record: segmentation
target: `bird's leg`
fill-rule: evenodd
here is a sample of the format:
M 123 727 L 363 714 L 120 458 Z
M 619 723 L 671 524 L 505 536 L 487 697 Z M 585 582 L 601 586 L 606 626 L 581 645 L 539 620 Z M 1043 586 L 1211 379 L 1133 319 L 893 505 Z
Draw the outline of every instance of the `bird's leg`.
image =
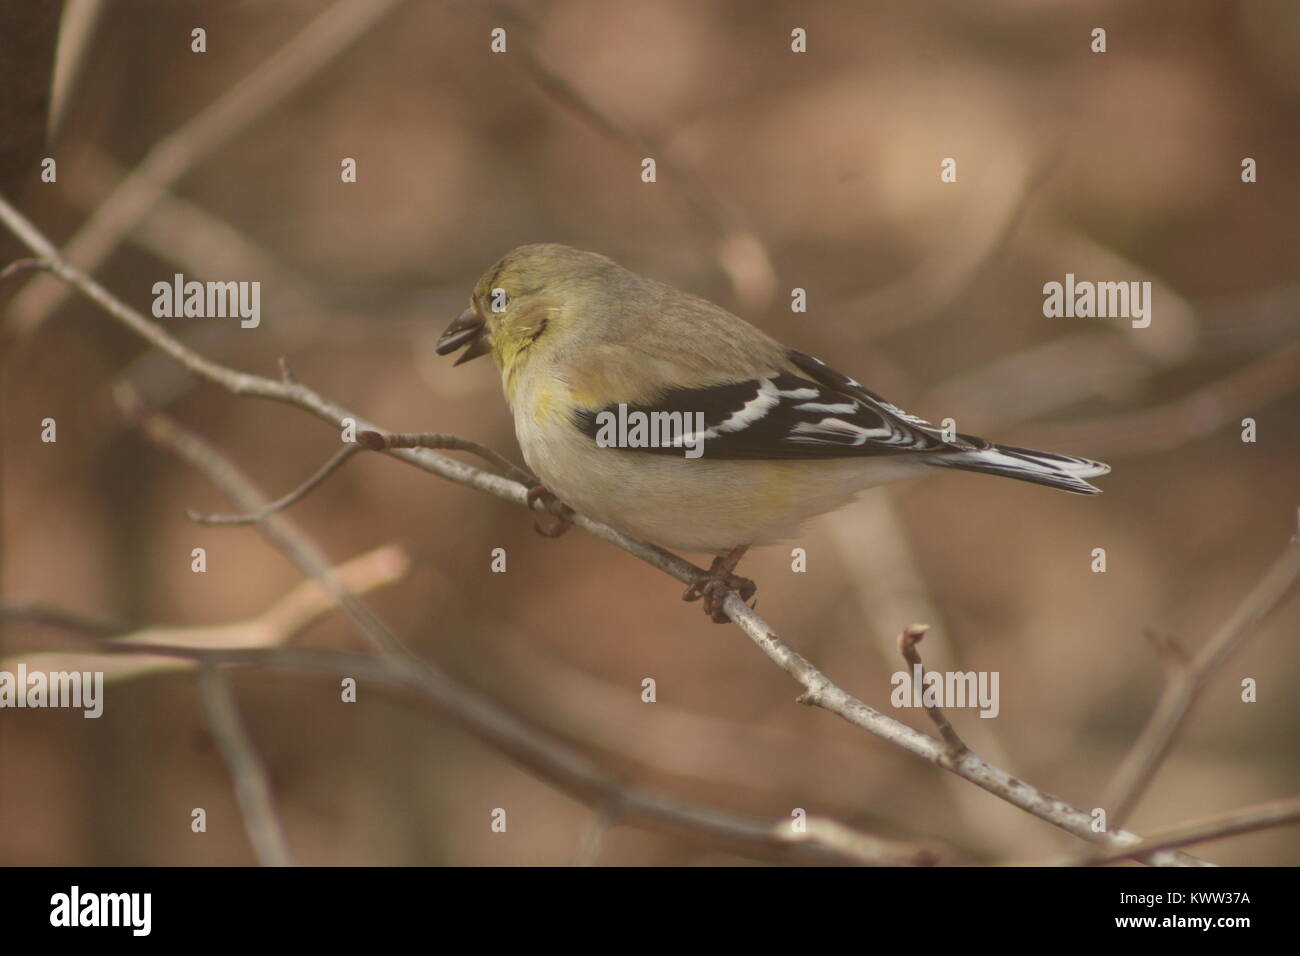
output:
M 748 604 L 756 593 L 756 584 L 751 580 L 734 574 L 734 569 L 749 547 L 740 546 L 727 553 L 714 559 L 708 572 L 702 575 L 686 589 L 683 595 L 685 602 L 704 598 L 704 611 L 716 623 L 726 623 L 729 619 L 722 608 L 727 592 L 734 591 Z
M 560 536 L 572 526 L 573 511 L 561 502 L 544 485 L 538 484 L 528 489 L 526 496 L 526 506 L 532 511 L 536 502 L 541 501 L 543 510 L 556 519 L 544 526 L 541 521 L 535 521 L 535 530 L 543 536 L 552 538 Z

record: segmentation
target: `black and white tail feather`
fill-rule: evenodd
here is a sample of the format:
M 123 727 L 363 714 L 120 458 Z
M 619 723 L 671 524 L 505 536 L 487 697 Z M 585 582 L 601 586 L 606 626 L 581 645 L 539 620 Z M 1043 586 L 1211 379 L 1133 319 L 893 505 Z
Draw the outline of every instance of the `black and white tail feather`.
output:
M 1088 459 L 997 444 L 971 435 L 957 434 L 949 441 L 940 427 L 910 414 L 812 356 L 791 349 L 786 356 L 799 373 L 781 371 L 760 379 L 689 388 L 669 389 L 649 405 L 630 405 L 627 412 L 704 414 L 703 459 L 825 459 L 855 457 L 907 456 L 927 465 L 1004 476 L 1080 494 L 1098 494 L 1101 490 L 1082 479 L 1107 474 L 1110 466 Z M 611 409 L 577 411 L 573 420 L 580 429 L 594 438 L 598 431 L 597 415 Z M 696 441 L 692 433 L 674 444 L 640 449 L 651 453 L 680 454 L 682 445 Z
M 1108 465 L 1088 459 L 985 442 L 988 447 L 952 455 L 939 455 L 927 460 L 926 464 L 960 470 L 997 475 L 1022 480 L 1079 494 L 1093 495 L 1100 494 L 1102 490 L 1082 479 L 1107 474 L 1110 469 Z

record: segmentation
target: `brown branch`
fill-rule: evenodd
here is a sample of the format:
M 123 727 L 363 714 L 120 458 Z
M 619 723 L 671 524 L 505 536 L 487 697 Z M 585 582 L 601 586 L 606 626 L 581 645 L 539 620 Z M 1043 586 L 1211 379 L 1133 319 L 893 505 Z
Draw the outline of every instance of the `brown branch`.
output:
M 301 500 L 344 464 L 351 457 L 357 453 L 366 450 L 366 446 L 350 442 L 341 448 L 305 482 L 284 496 L 253 512 L 237 514 L 219 514 L 200 512 L 194 509 L 186 509 L 186 516 L 200 524 L 215 526 L 235 526 L 255 524 Z
M 915 645 L 924 637 L 928 629 L 928 624 L 913 624 L 904 629 L 899 636 L 898 641 L 899 650 L 907 663 L 914 668 L 920 676 L 924 675 L 923 663 Z M 949 745 L 951 757 L 956 757 L 969 749 L 951 725 L 943 711 L 939 706 L 924 705 L 924 709 L 938 728 L 943 738 Z
M 479 443 L 450 434 L 440 433 L 382 433 L 375 431 L 363 431 L 357 433 L 357 439 L 371 450 L 408 449 L 418 448 L 468 451 L 491 463 L 503 472 L 504 476 L 527 487 L 533 487 L 539 483 L 537 477 L 494 450 Z
M 233 694 L 223 673 L 212 663 L 203 663 L 199 671 L 199 689 L 207 720 L 231 774 L 238 803 L 256 856 L 263 866 L 289 866 L 294 865 L 273 801 L 268 776 L 240 720 Z
M 8 602 L 0 604 L 0 621 L 7 620 L 33 623 L 58 628 L 76 633 L 81 633 L 104 637 L 114 636 L 129 629 L 125 626 L 114 622 L 92 618 L 39 600 Z
M 254 70 L 164 138 L 158 140 L 132 172 L 100 206 L 67 245 L 65 258 L 92 273 L 109 255 L 125 235 L 134 229 L 172 184 L 296 90 L 362 36 L 401 0 L 338 0 Z M 66 286 L 40 279 L 14 298 L 8 320 L 19 334 L 30 334 L 67 299 Z
M 187 509 L 186 514 L 192 521 L 211 526 L 237 526 L 254 524 L 300 501 L 322 483 L 356 453 L 367 450 L 380 451 L 397 448 L 423 448 L 470 451 L 500 468 L 510 478 L 531 487 L 537 484 L 536 478 L 495 451 L 476 442 L 453 435 L 435 433 L 384 434 L 368 430 L 357 433 L 356 440 L 340 449 L 306 481 L 284 496 L 254 512 L 237 514 L 213 514 Z M 285 359 L 281 358 L 282 380 L 290 384 L 299 383 Z
M 108 4 L 107 0 L 89 0 L 85 2 L 63 4 L 53 77 L 50 92 L 50 106 L 47 124 L 47 141 L 54 141 L 68 112 L 70 97 L 77 87 L 99 22 Z
M 144 654 L 177 658 L 217 667 L 245 667 L 356 678 L 406 689 L 534 773 L 616 821 L 680 837 L 702 839 L 741 855 L 776 862 L 862 864 L 876 861 L 860 859 L 851 847 L 834 847 L 827 841 L 804 845 L 789 845 L 775 836 L 772 822 L 682 801 L 625 783 L 599 770 L 586 755 L 535 729 L 486 698 L 457 685 L 432 667 L 412 668 L 392 656 L 307 648 L 205 648 L 157 643 L 122 644 L 110 641 L 95 641 L 96 650 L 114 654 Z M 847 827 L 856 836 L 869 840 L 871 836 Z
M 1300 796 L 1252 806 L 1184 823 L 1155 832 L 1138 844 L 1124 849 L 1108 850 L 1082 857 L 1074 857 L 1065 861 L 1065 865 L 1098 865 L 1136 858 L 1148 853 L 1296 823 L 1300 821 Z
M 1120 825 L 1126 820 L 1146 790 L 1156 770 L 1169 752 L 1198 695 L 1213 672 L 1284 598 L 1300 578 L 1300 535 L 1294 534 L 1281 553 L 1229 618 L 1186 665 L 1174 665 L 1172 675 L 1141 733 L 1113 777 L 1103 805 L 1110 808 L 1109 819 L 1113 825 Z
M 606 835 L 615 822 L 604 808 L 595 813 L 580 837 L 573 862 L 574 867 L 594 866 L 602 850 Z
M 1235 426 L 1242 416 L 1261 408 L 1294 390 L 1300 382 L 1300 344 L 1292 343 L 1188 394 L 1155 407 L 1077 422 L 1025 427 L 1017 431 L 1015 440 L 1031 447 L 1063 447 L 1086 448 L 1093 454 L 1150 454 L 1168 450 L 1209 435 L 1226 426 Z
M 156 625 L 137 629 L 86 619 L 56 606 L 24 602 L 0 603 L 0 618 L 57 627 L 67 631 L 112 639 L 119 644 L 158 643 L 199 648 L 243 648 L 283 646 L 338 604 L 316 580 L 308 579 L 299 583 L 264 611 L 252 618 L 224 623 L 186 626 Z M 0 670 L 12 670 L 15 665 L 23 662 L 29 670 L 61 670 L 102 671 L 106 682 L 122 681 L 166 670 L 187 669 L 191 663 L 175 658 L 124 657 L 89 651 L 43 650 L 21 651 L 0 659 Z M 409 568 L 410 561 L 404 550 L 387 544 L 348 561 L 333 569 L 340 579 L 358 593 L 367 593 L 401 579 Z
M 400 683 L 418 690 L 438 708 L 464 728 L 547 780 L 604 812 L 615 815 L 634 814 L 659 828 L 694 830 L 696 836 L 723 840 L 730 847 L 746 846 L 748 854 L 771 859 L 779 844 L 760 824 L 729 817 L 709 808 L 694 808 L 647 792 L 635 791 L 601 771 L 588 758 L 551 735 L 536 729 L 492 700 L 457 683 L 431 663 L 411 653 L 379 617 L 332 573 L 314 544 L 291 520 L 276 514 L 277 533 L 267 537 L 306 574 L 334 593 L 356 629 L 381 651 L 380 658 Z M 201 438 L 187 432 L 160 412 L 144 413 L 134 407 L 133 414 L 153 442 L 174 453 L 218 484 L 242 507 L 258 508 L 261 496 L 230 460 Z M 830 853 L 806 857 L 810 862 L 871 863 L 858 855 L 858 844 L 850 844 Z M 219 663 L 223 658 L 206 656 L 199 659 Z M 356 677 L 356 669 L 340 673 Z M 322 580 L 322 567 L 331 580 Z M 863 842 L 874 838 L 861 833 Z
M 307 279 L 228 222 L 223 221 L 203 207 L 172 192 L 159 191 L 152 208 L 124 238 L 163 262 L 174 264 L 178 271 L 196 274 L 215 273 L 218 269 L 228 274 L 258 276 L 262 281 L 264 313 L 283 317 L 292 312 L 310 312 L 315 320 L 332 307 Z M 129 172 L 92 144 L 86 144 L 65 184 L 67 197 L 77 211 L 90 217 L 129 176 Z M 277 331 L 285 332 L 285 322 L 277 322 Z
M 929 655 L 955 662 L 961 657 L 918 562 L 908 532 L 898 512 L 897 489 L 879 488 L 865 495 L 856 507 L 837 513 L 836 520 L 824 525 L 835 545 L 840 562 L 882 663 L 891 663 L 898 652 L 896 624 L 902 620 L 924 620 L 930 626 L 925 638 Z M 983 855 L 1004 855 L 1004 848 L 1029 840 L 1050 840 L 1052 835 L 1035 828 L 1037 821 L 1027 815 L 1016 815 L 997 828 L 978 824 L 988 811 L 984 793 L 957 776 L 945 774 L 943 781 L 955 804 L 952 824 L 964 832 L 968 848 L 973 841 L 981 846 Z M 976 720 L 970 730 L 979 737 L 966 745 L 994 764 L 1005 766 L 1013 761 L 994 728 L 998 720 Z M 864 539 L 873 542 L 869 549 L 860 547 Z
M 782 821 L 773 828 L 779 840 L 794 844 L 814 844 L 844 850 L 850 850 L 867 865 L 886 866 L 932 866 L 942 861 L 936 848 L 886 839 L 853 830 L 834 820 L 810 815 L 804 822 L 804 830 L 793 830 L 790 821 Z
M 952 758 L 945 743 L 883 714 L 844 691 L 789 645 L 751 608 L 732 592 L 723 602 L 725 612 L 756 646 L 803 687 L 801 701 L 827 709 L 850 723 L 970 781 L 990 793 L 1082 839 L 1107 845 L 1127 846 L 1140 842 L 1139 836 L 1116 828 L 1106 833 L 1094 833 L 1090 814 L 1023 782 L 969 751 Z M 154 323 L 119 300 L 90 277 L 66 262 L 40 232 L 7 202 L 0 197 L 0 220 L 35 253 L 48 261 L 52 270 L 115 318 L 199 376 L 237 395 L 262 397 L 294 405 L 336 426 L 345 418 L 356 420 L 358 429 L 382 431 L 346 409 L 326 399 L 300 383 L 277 381 L 223 367 L 191 351 Z M 519 743 L 537 733 L 527 726 L 514 728 L 523 736 L 502 732 L 501 715 L 482 699 L 458 687 L 424 664 L 471 727 L 493 738 L 497 748 L 536 769 L 539 750 Z M 426 449 L 394 449 L 387 453 L 437 475 L 527 507 L 528 489 L 519 483 L 480 470 Z M 601 523 L 576 514 L 573 523 L 689 585 L 704 573 L 700 568 L 660 548 L 629 537 Z M 398 658 L 407 651 L 366 606 L 340 592 L 340 602 L 375 645 Z M 177 446 L 197 452 L 192 461 L 209 458 L 215 473 L 230 478 L 230 466 L 191 436 L 177 438 Z M 587 787 L 584 774 L 573 775 L 567 759 L 554 766 L 548 759 L 540 765 L 556 779 Z M 1206 865 L 1193 856 L 1162 851 L 1146 861 L 1164 865 Z M 328 565 L 317 555 L 313 562 L 299 543 L 291 550 L 318 574 L 328 575 Z M 285 516 L 273 515 L 257 526 L 264 531 Z

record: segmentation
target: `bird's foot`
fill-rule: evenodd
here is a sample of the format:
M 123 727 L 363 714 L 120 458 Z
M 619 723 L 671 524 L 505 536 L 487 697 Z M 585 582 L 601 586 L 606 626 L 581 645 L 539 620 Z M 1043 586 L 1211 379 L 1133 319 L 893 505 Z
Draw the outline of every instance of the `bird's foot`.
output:
M 536 502 L 541 502 L 543 510 L 554 520 L 544 523 L 540 520 L 535 521 L 535 530 L 542 536 L 552 538 L 559 537 L 572 526 L 574 512 L 544 486 L 539 484 L 528 489 L 526 496 L 526 505 L 532 511 Z
M 703 574 L 687 588 L 682 597 L 684 601 L 704 600 L 704 612 L 716 623 L 727 623 L 729 619 L 723 607 L 727 593 L 734 592 L 746 603 L 755 606 L 751 602 L 758 590 L 754 581 L 734 574 L 734 568 L 747 548 L 740 547 L 725 555 L 714 559 L 708 572 Z

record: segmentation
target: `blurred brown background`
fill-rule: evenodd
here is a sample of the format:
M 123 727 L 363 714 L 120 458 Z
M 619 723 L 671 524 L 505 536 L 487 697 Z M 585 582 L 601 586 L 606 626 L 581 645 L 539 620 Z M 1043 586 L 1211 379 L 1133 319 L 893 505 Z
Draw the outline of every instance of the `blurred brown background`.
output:
M 927 620 L 926 665 L 1000 671 L 1001 716 L 950 715 L 977 752 L 1079 807 L 1093 808 L 1163 686 L 1147 629 L 1197 649 L 1234 608 L 1294 531 L 1297 479 L 1298 25 L 1293 2 L 825 3 L 556 0 L 510 10 L 456 2 L 398 2 L 287 95 L 213 145 L 95 271 L 101 282 L 147 314 L 154 282 L 172 277 L 262 281 L 262 327 L 244 331 L 235 320 L 160 320 L 204 355 L 269 376 L 286 354 L 302 381 L 393 430 L 455 432 L 519 457 L 495 370 L 485 361 L 454 370 L 432 347 L 482 271 L 510 247 L 539 240 L 575 244 L 726 305 L 791 345 L 824 358 L 914 413 L 1003 441 L 1100 458 L 1114 467 L 1095 500 L 959 473 L 876 493 L 805 528 L 808 573 L 791 574 L 788 546 L 755 552 L 741 569 L 760 583 L 760 610 L 785 638 L 850 692 L 928 733 L 925 715 L 887 707 L 900 627 Z M 822 711 L 794 705 L 796 686 L 733 628 L 712 626 L 663 574 L 581 532 L 545 541 L 520 509 L 380 456 L 363 456 L 290 512 L 336 562 L 396 542 L 414 558 L 409 574 L 369 599 L 418 652 L 639 782 L 688 799 L 779 820 L 797 806 L 900 837 L 937 839 L 966 860 L 1036 859 L 1077 848 L 1077 841 Z M 123 375 L 280 495 L 337 448 L 337 432 L 297 410 L 194 386 L 86 300 L 71 298 L 17 330 L 20 280 L 9 279 L 3 392 L 4 594 L 133 624 L 217 625 L 258 615 L 301 579 L 253 530 L 197 527 L 183 509 L 229 510 L 212 484 L 123 425 L 108 390 Z M 726 864 L 744 860 L 716 849 L 619 825 L 590 835 L 594 814 L 396 692 L 364 686 L 358 704 L 340 705 L 334 679 L 241 670 L 233 679 L 297 859 L 312 864 L 567 864 L 579 857 L 605 864 Z M 0 711 L 0 863 L 228 864 L 253 862 L 225 767 L 202 720 L 192 675 L 172 672 L 111 685 L 101 720 L 70 711 Z M 24 178 L 5 194 L 62 245 L 151 150 L 302 32 L 324 3 L 131 2 L 93 17 L 50 144 L 31 143 Z M 1217 673 L 1130 826 L 1139 833 L 1298 791 L 1295 596 Z M 1152 281 L 1155 320 L 1143 331 L 1120 319 L 1045 319 L 1041 286 L 1070 272 L 1081 279 Z M 1222 840 L 1192 850 L 1227 864 L 1300 864 L 1295 829 Z M 329 614 L 298 639 L 306 646 L 360 648 L 347 623 Z M 43 628 L 8 625 L 2 652 L 66 645 Z M 43 156 L 58 159 L 58 183 L 35 182 Z M 1259 680 L 1259 703 L 1239 702 L 1242 677 Z M 208 834 L 189 832 L 191 807 L 208 810 Z M 339 183 L 341 158 L 357 158 L 358 182 Z M 58 420 L 58 444 L 38 441 L 42 418 Z M 645 155 L 660 160 L 658 183 L 640 182 Z M 495 547 L 508 550 L 508 573 L 488 573 Z M 190 572 L 191 548 L 207 548 L 208 572 Z M 508 810 L 508 833 L 489 832 L 494 807 Z M 1241 158 L 1258 161 L 1258 183 L 1241 183 Z M 1107 53 L 1089 52 L 1092 28 L 1107 29 Z M 808 53 L 790 52 L 792 28 L 807 29 Z M 488 51 L 495 26 L 507 28 L 507 53 Z M 657 680 L 658 703 L 640 702 L 642 678 Z M 790 312 L 793 287 L 807 289 L 808 312 Z M 944 157 L 957 159 L 957 183 L 939 182 Z M 207 53 L 190 52 L 192 28 L 207 30 Z M 1107 549 L 1108 573 L 1089 571 L 1095 547 Z M 1245 416 L 1258 421 L 1257 443 L 1239 438 Z

